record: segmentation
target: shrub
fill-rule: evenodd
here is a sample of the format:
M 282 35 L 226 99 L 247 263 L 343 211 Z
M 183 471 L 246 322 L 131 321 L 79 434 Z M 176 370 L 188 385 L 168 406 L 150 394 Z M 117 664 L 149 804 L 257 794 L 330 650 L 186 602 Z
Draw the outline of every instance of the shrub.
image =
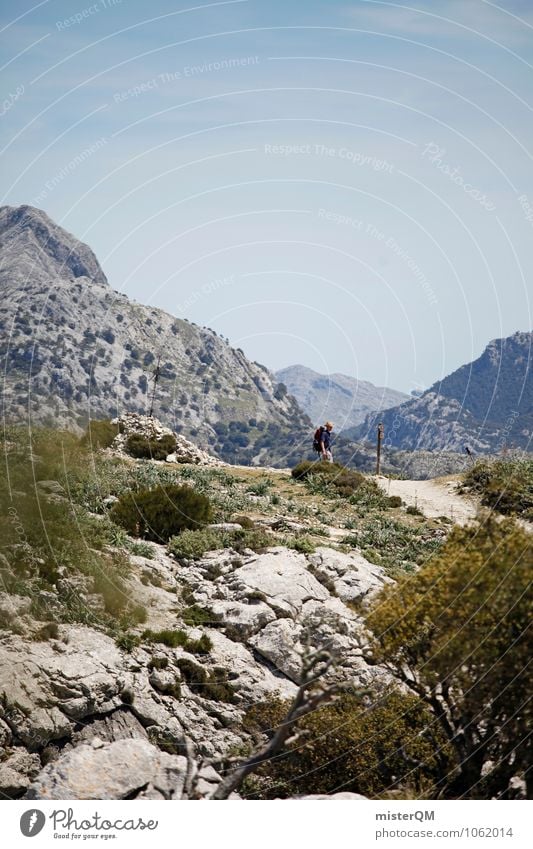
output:
M 121 496 L 118 502 L 114 504 L 110 512 L 110 518 L 132 535 L 144 537 L 155 542 L 167 542 L 170 538 L 186 529 L 197 528 L 207 523 L 211 517 L 211 506 L 207 497 L 194 491 L 190 487 L 172 484 L 151 489 L 141 490 L 135 493 L 130 492 Z
M 301 536 L 297 536 L 289 540 L 288 547 L 300 553 L 309 554 L 314 553 L 315 549 L 315 545 L 308 535 L 303 535 Z
M 262 479 L 252 484 L 247 488 L 247 492 L 259 496 L 263 496 L 267 494 L 269 490 L 273 485 L 273 480 L 269 478 L 262 478 Z
M 159 439 L 149 439 L 139 434 L 131 434 L 128 438 L 125 446 L 127 453 L 136 458 L 142 459 L 165 460 L 167 456 L 175 451 L 177 446 L 176 439 L 172 434 L 165 435 Z
M 328 463 L 320 461 L 303 461 L 292 469 L 291 474 L 294 479 L 306 481 L 313 491 L 320 493 L 322 491 L 330 491 L 342 497 L 348 498 L 356 492 L 367 479 L 359 472 L 336 463 Z
M 411 505 L 406 508 L 406 512 L 408 515 L 423 516 L 423 513 L 417 506 Z
M 400 496 L 389 496 L 387 502 L 388 506 L 392 508 L 396 508 L 402 506 L 402 500 Z
M 195 654 L 208 654 L 212 647 L 212 643 L 210 639 L 207 635 L 203 635 L 197 640 L 189 638 L 183 630 L 164 630 L 157 632 L 148 629 L 143 632 L 142 639 L 153 642 L 162 644 L 172 648 L 180 647 L 189 652 Z
M 231 548 L 241 554 L 248 547 L 257 552 L 262 551 L 269 546 L 275 544 L 275 540 L 265 531 L 260 529 L 254 530 L 237 530 L 225 531 L 218 529 L 207 528 L 196 531 L 183 531 L 180 535 L 170 539 L 168 549 L 177 559 L 200 559 L 206 552 L 227 548 Z
M 48 622 L 42 626 L 39 630 L 32 638 L 36 641 L 47 641 L 51 639 L 58 639 L 59 635 L 59 629 L 57 623 L 53 622 Z
M 113 424 L 110 420 L 90 420 L 85 433 L 80 440 L 81 445 L 90 447 L 94 449 L 110 447 L 115 438 L 119 432 L 119 424 Z
M 444 736 L 432 722 L 432 716 L 419 699 L 393 689 L 387 692 L 366 694 L 366 700 L 354 693 L 345 693 L 335 702 L 309 714 L 298 725 L 304 734 L 283 753 L 261 767 L 257 773 L 247 781 L 243 789 L 246 796 L 264 799 L 319 793 L 330 794 L 340 789 L 359 793 L 375 798 L 394 790 L 427 798 L 431 796 L 435 785 L 448 766 L 450 756 Z M 277 698 L 249 708 L 244 720 L 244 727 L 253 734 L 260 732 L 270 737 L 283 721 L 289 704 Z
M 118 635 L 115 639 L 117 646 L 123 650 L 129 653 L 140 644 L 140 637 L 129 632 L 125 632 Z
M 455 771 L 443 777 L 445 795 L 452 797 L 493 798 L 505 797 L 511 777 L 527 769 L 528 753 L 524 744 L 533 720 L 531 705 L 528 701 L 530 652 L 527 633 L 531 619 L 530 594 L 531 536 L 510 520 L 497 521 L 491 517 L 484 525 L 455 528 L 439 553 L 416 573 L 383 591 L 377 599 L 367 619 L 367 624 L 375 636 L 372 647 L 374 661 L 385 665 L 395 677 L 424 700 L 440 725 L 454 751 Z
M 517 460 L 479 461 L 466 473 L 463 484 L 463 489 L 481 494 L 481 503 L 504 514 L 519 514 L 528 519 L 533 519 L 533 459 L 528 459 Z
M 153 656 L 149 662 L 147 666 L 148 670 L 152 671 L 153 669 L 162 670 L 167 668 L 169 662 L 167 657 L 157 657 Z
M 215 667 L 209 673 L 201 666 L 186 658 L 178 658 L 176 663 L 181 672 L 183 678 L 191 691 L 207 699 L 220 702 L 233 703 L 236 701 L 235 690 L 227 681 L 227 673 L 222 667 Z
M 233 522 L 241 525 L 242 528 L 249 530 L 255 528 L 255 523 L 252 519 L 247 516 L 243 515 L 238 515 L 233 518 L 232 521 Z

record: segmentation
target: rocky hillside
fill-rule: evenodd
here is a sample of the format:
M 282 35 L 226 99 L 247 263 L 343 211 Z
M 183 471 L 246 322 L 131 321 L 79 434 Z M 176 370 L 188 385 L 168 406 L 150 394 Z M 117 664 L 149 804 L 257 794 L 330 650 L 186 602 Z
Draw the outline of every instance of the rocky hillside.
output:
M 295 397 L 302 408 L 316 425 L 329 419 L 335 422 L 337 431 L 343 431 L 363 422 L 367 414 L 401 404 L 410 397 L 404 393 L 384 387 L 378 387 L 367 381 L 358 380 L 352 377 L 338 373 L 323 375 L 301 365 L 293 365 L 276 372 L 276 378 L 287 387 L 289 393 Z
M 154 412 L 163 422 L 229 462 L 287 464 L 287 458 L 308 435 L 310 425 L 294 399 L 287 394 L 264 365 L 249 362 L 242 351 L 234 349 L 210 329 L 200 327 L 158 309 L 137 304 L 110 288 L 93 252 L 34 207 L 0 207 L 0 321 L 3 382 L 3 414 L 11 421 L 27 421 L 74 429 L 82 429 L 89 419 L 111 418 L 125 411 L 145 413 L 149 410 L 155 366 L 161 357 Z
M 450 749 L 423 706 L 394 681 L 393 666 L 369 653 L 368 609 L 381 610 L 373 601 L 385 588 L 395 604 L 395 582 L 421 575 L 445 554 L 454 521 L 470 521 L 476 502 L 437 482 L 419 494 L 417 486 L 389 495 L 387 481 L 376 482 L 352 470 L 303 464 L 297 472 L 224 466 L 131 459 L 116 448 L 99 450 L 64 433 L 7 427 L 0 446 L 6 461 L 0 469 L 0 799 L 156 799 L 211 798 L 241 762 L 270 740 L 302 683 L 302 670 L 310 656 L 331 658 L 312 685 L 336 689 L 337 701 L 312 711 L 288 758 L 270 760 L 251 782 L 237 785 L 240 798 L 268 798 L 345 791 L 375 798 L 411 798 L 436 792 L 436 782 L 452 774 Z M 184 488 L 197 499 L 209 499 L 211 513 L 200 527 L 182 528 Z M 151 524 L 139 538 L 141 502 L 151 511 Z M 514 606 L 523 591 L 520 582 L 507 590 Z M 133 506 L 134 526 L 126 530 L 127 504 Z M 482 529 L 476 525 L 469 534 L 477 546 Z M 434 631 L 422 633 L 422 647 L 426 646 Z M 410 670 L 417 657 L 414 649 L 407 665 Z
M 364 686 L 388 681 L 387 672 L 365 660 L 361 648 L 361 610 L 398 569 L 426 560 L 449 531 L 443 519 L 422 522 L 387 500 L 371 482 L 364 485 L 353 503 L 325 489 L 315 491 L 281 472 L 140 461 L 78 447 L 71 437 L 34 434 L 35 465 L 30 462 L 26 433 L 10 429 L 1 447 L 8 460 L 12 497 L 2 479 L 0 522 L 2 532 L 0 612 L 0 705 L 0 798 L 179 798 L 185 778 L 185 740 L 189 741 L 197 757 L 215 762 L 200 773 L 199 792 L 208 795 L 216 786 L 228 755 L 250 751 L 257 742 L 246 719 L 251 706 L 270 700 L 291 698 L 296 692 L 306 645 L 327 645 L 338 654 L 333 679 Z M 110 509 L 124 493 L 168 482 L 185 483 L 208 495 L 213 506 L 213 524 L 204 530 L 183 532 L 166 545 L 131 538 L 110 520 Z M 378 554 L 375 537 L 386 524 L 388 532 Z
M 533 332 L 518 332 L 507 338 L 493 340 L 477 360 L 460 368 L 430 388 L 419 397 L 386 411 L 382 414 L 368 416 L 363 424 L 349 434 L 357 439 L 373 438 L 379 420 L 384 422 L 386 445 L 409 450 L 451 451 L 462 452 L 465 446 L 482 453 L 494 453 L 507 449 L 531 450 L 531 441 L 533 433 L 533 373 L 531 367 Z

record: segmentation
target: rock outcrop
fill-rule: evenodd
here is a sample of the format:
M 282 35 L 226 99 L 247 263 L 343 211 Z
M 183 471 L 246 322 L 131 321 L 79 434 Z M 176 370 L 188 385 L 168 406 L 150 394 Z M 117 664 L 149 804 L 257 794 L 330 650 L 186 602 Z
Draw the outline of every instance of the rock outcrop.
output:
M 111 449 L 123 455 L 127 455 L 126 443 L 130 435 L 138 435 L 149 440 L 159 440 L 163 437 L 169 436 L 176 440 L 176 450 L 166 457 L 166 461 L 170 463 L 216 466 L 225 466 L 224 462 L 204 451 L 180 434 L 176 433 L 153 417 L 146 416 L 134 413 L 125 413 L 111 421 L 119 426 L 120 431 L 113 442 Z
M 367 665 L 362 655 L 360 619 L 342 600 L 367 599 L 388 580 L 382 570 L 355 554 L 343 554 L 324 547 L 309 556 L 278 546 L 259 554 L 226 550 L 210 553 L 198 561 L 175 561 L 162 546 L 153 545 L 154 558 L 132 557 L 131 593 L 148 607 L 148 620 L 136 633 L 183 630 L 192 646 L 203 635 L 209 637 L 209 648 L 198 654 L 187 645 L 174 648 L 154 638 L 142 637 L 127 650 L 120 648 L 112 637 L 87 626 L 59 625 L 56 634 L 39 642 L 3 632 L 0 641 L 0 740 L 7 754 L 0 767 L 0 792 L 6 798 L 56 799 L 129 798 L 180 799 L 185 772 L 185 744 L 188 740 L 198 757 L 221 763 L 228 752 L 253 745 L 241 722 L 249 706 L 274 696 L 289 699 L 297 692 L 303 645 L 328 645 L 339 657 L 332 678 L 364 685 L 386 675 L 384 671 Z M 206 612 L 202 626 L 186 625 L 181 618 L 179 596 L 185 594 L 187 605 Z M 206 795 L 220 778 L 212 767 L 200 779 Z M 211 692 L 203 683 L 213 677 L 224 686 Z M 140 581 L 148 571 L 158 576 L 157 585 Z M 22 625 L 29 611 L 22 606 L 19 611 Z

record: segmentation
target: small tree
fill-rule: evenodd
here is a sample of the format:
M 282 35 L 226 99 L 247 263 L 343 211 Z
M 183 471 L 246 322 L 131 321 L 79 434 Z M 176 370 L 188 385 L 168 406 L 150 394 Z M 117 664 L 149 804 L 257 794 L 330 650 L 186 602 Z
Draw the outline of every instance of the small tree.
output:
M 110 518 L 132 535 L 144 537 L 155 542 L 168 542 L 169 538 L 187 529 L 197 529 L 206 525 L 211 519 L 211 505 L 208 498 L 187 486 L 181 486 L 174 484 L 167 485 L 123 494 L 110 510 Z
M 416 574 L 386 588 L 376 601 L 366 621 L 375 636 L 371 646 L 371 660 L 388 668 L 395 677 L 414 692 L 430 707 L 455 751 L 456 769 L 441 781 L 441 793 L 453 797 L 482 797 L 505 796 L 511 777 L 526 771 L 531 754 L 529 731 L 531 724 L 530 679 L 528 675 L 530 660 L 527 633 L 531 620 L 530 570 L 532 562 L 531 536 L 511 520 L 498 521 L 490 517 L 484 524 L 454 530 L 442 550 Z

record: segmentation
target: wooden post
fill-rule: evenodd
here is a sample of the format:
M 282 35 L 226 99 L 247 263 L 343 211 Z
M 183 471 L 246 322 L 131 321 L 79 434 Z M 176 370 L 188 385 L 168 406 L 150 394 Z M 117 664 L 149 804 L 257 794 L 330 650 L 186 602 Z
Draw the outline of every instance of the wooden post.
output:
M 377 456 L 376 471 L 376 475 L 380 475 L 381 455 L 381 450 L 384 432 L 384 425 L 380 422 L 377 429 Z
M 154 382 L 152 394 L 149 415 L 150 419 L 153 415 L 153 410 L 157 383 L 160 375 L 160 366 L 161 354 L 159 354 L 157 360 L 156 366 L 154 372 L 153 380 Z

